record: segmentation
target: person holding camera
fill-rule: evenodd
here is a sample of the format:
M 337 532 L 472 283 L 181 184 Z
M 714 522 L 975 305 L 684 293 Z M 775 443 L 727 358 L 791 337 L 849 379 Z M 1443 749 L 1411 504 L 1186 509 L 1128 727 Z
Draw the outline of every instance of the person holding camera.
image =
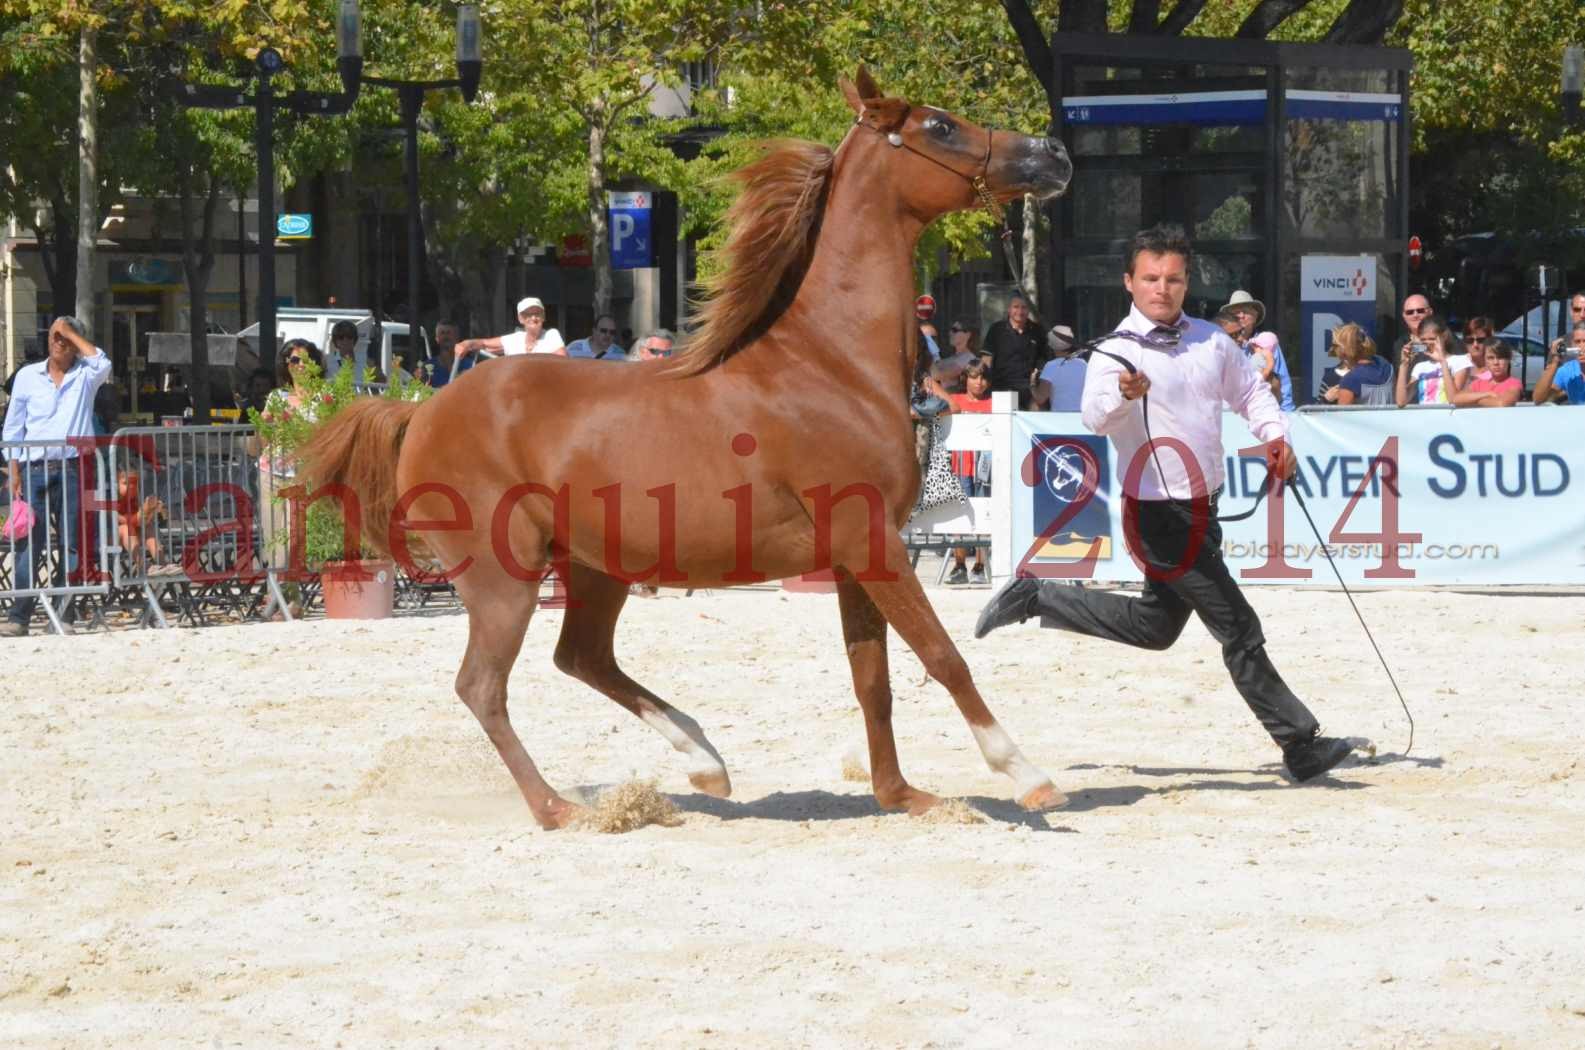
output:
M 1555 340 L 1550 349 L 1546 365 L 1537 381 L 1532 397 L 1536 405 L 1561 402 L 1573 405 L 1585 404 L 1585 340 L 1585 319 L 1573 324 L 1566 343 L 1562 338 Z
M 1346 406 L 1356 404 L 1375 406 L 1387 406 L 1392 404 L 1393 369 L 1389 361 L 1377 353 L 1375 343 L 1359 324 L 1347 323 L 1333 330 L 1331 351 L 1338 358 L 1337 377 L 1333 385 L 1325 389 L 1322 399 L 1330 403 Z
M 1468 380 L 1471 364 L 1469 356 L 1458 352 L 1453 333 L 1442 320 L 1434 316 L 1428 316 L 1420 324 L 1416 338 L 1405 344 L 1401 351 L 1395 391 L 1396 404 L 1401 408 L 1411 403 L 1428 404 L 1452 404 L 1452 397 Z M 1449 379 L 1444 382 L 1444 363 Z M 1433 349 L 1442 356 L 1433 356 Z

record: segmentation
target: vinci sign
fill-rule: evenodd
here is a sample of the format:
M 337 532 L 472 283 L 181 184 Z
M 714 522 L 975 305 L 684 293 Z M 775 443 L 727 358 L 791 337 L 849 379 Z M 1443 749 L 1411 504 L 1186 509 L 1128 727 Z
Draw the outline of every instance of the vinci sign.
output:
M 1331 332 L 1339 325 L 1350 322 L 1357 323 L 1375 340 L 1376 290 L 1376 260 L 1374 256 L 1303 256 L 1301 262 L 1300 321 L 1301 325 L 1301 375 L 1308 378 L 1304 390 L 1294 392 L 1303 401 L 1312 400 L 1324 371 L 1337 363 L 1331 352 Z

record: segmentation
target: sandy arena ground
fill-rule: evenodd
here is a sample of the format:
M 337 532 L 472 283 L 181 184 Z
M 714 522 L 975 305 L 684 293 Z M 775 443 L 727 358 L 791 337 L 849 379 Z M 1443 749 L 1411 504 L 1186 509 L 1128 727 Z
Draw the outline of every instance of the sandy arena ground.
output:
M 1032 818 L 1010 804 L 1011 784 L 987 771 L 950 699 L 893 640 L 896 725 L 905 771 L 918 786 L 966 799 L 983 823 L 940 823 L 877 812 L 864 784 L 843 780 L 839 753 L 862 733 L 843 655 L 834 597 L 739 591 L 631 602 L 618 639 L 629 672 L 697 717 L 730 765 L 736 794 L 726 803 L 691 793 L 680 757 L 649 729 L 550 665 L 560 613 L 539 613 L 511 684 L 515 722 L 550 781 L 565 789 L 653 777 L 684 811 L 684 824 L 621 835 L 539 831 L 479 728 L 450 690 L 467 631 L 462 615 L 355 624 L 318 622 L 0 641 L 0 1047 L 100 1047 L 969 1047 L 1585 1047 L 1585 780 L 1578 729 L 1585 667 L 1578 597 L 1379 592 L 1359 597 L 1420 722 L 1413 758 L 1403 759 L 1405 720 L 1341 593 L 1251 590 L 1279 666 L 1333 733 L 1376 740 L 1381 759 L 1351 761 L 1318 786 L 1292 786 L 1197 623 L 1169 654 L 1146 654 L 1028 626 L 969 641 L 985 591 L 933 590 L 995 713 L 1072 799 L 1067 810 Z

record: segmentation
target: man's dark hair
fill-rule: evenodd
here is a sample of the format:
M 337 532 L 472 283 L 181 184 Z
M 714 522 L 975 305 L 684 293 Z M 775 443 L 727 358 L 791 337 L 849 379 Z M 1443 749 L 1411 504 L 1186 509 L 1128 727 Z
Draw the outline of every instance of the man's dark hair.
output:
M 449 318 L 441 318 L 435 322 L 434 327 L 437 332 L 440 327 L 448 326 L 457 329 L 460 334 L 462 328 L 456 321 Z
M 1132 275 L 1136 258 L 1140 253 L 1165 254 L 1177 254 L 1182 256 L 1186 263 L 1193 257 L 1189 240 L 1183 228 L 1176 224 L 1158 224 L 1150 228 L 1140 231 L 1130 240 L 1125 257 L 1125 272 Z

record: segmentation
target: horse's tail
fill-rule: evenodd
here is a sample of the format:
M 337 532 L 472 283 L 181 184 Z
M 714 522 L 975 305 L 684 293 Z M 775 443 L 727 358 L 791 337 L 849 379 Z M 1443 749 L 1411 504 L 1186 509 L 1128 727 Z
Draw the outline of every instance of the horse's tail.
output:
M 318 429 L 300 452 L 302 473 L 311 481 L 311 494 L 342 495 L 348 490 L 356 495 L 358 511 L 357 525 L 362 541 L 382 555 L 390 555 L 389 535 L 393 509 L 397 500 L 397 465 L 402 442 L 418 403 L 371 397 L 356 399 Z

